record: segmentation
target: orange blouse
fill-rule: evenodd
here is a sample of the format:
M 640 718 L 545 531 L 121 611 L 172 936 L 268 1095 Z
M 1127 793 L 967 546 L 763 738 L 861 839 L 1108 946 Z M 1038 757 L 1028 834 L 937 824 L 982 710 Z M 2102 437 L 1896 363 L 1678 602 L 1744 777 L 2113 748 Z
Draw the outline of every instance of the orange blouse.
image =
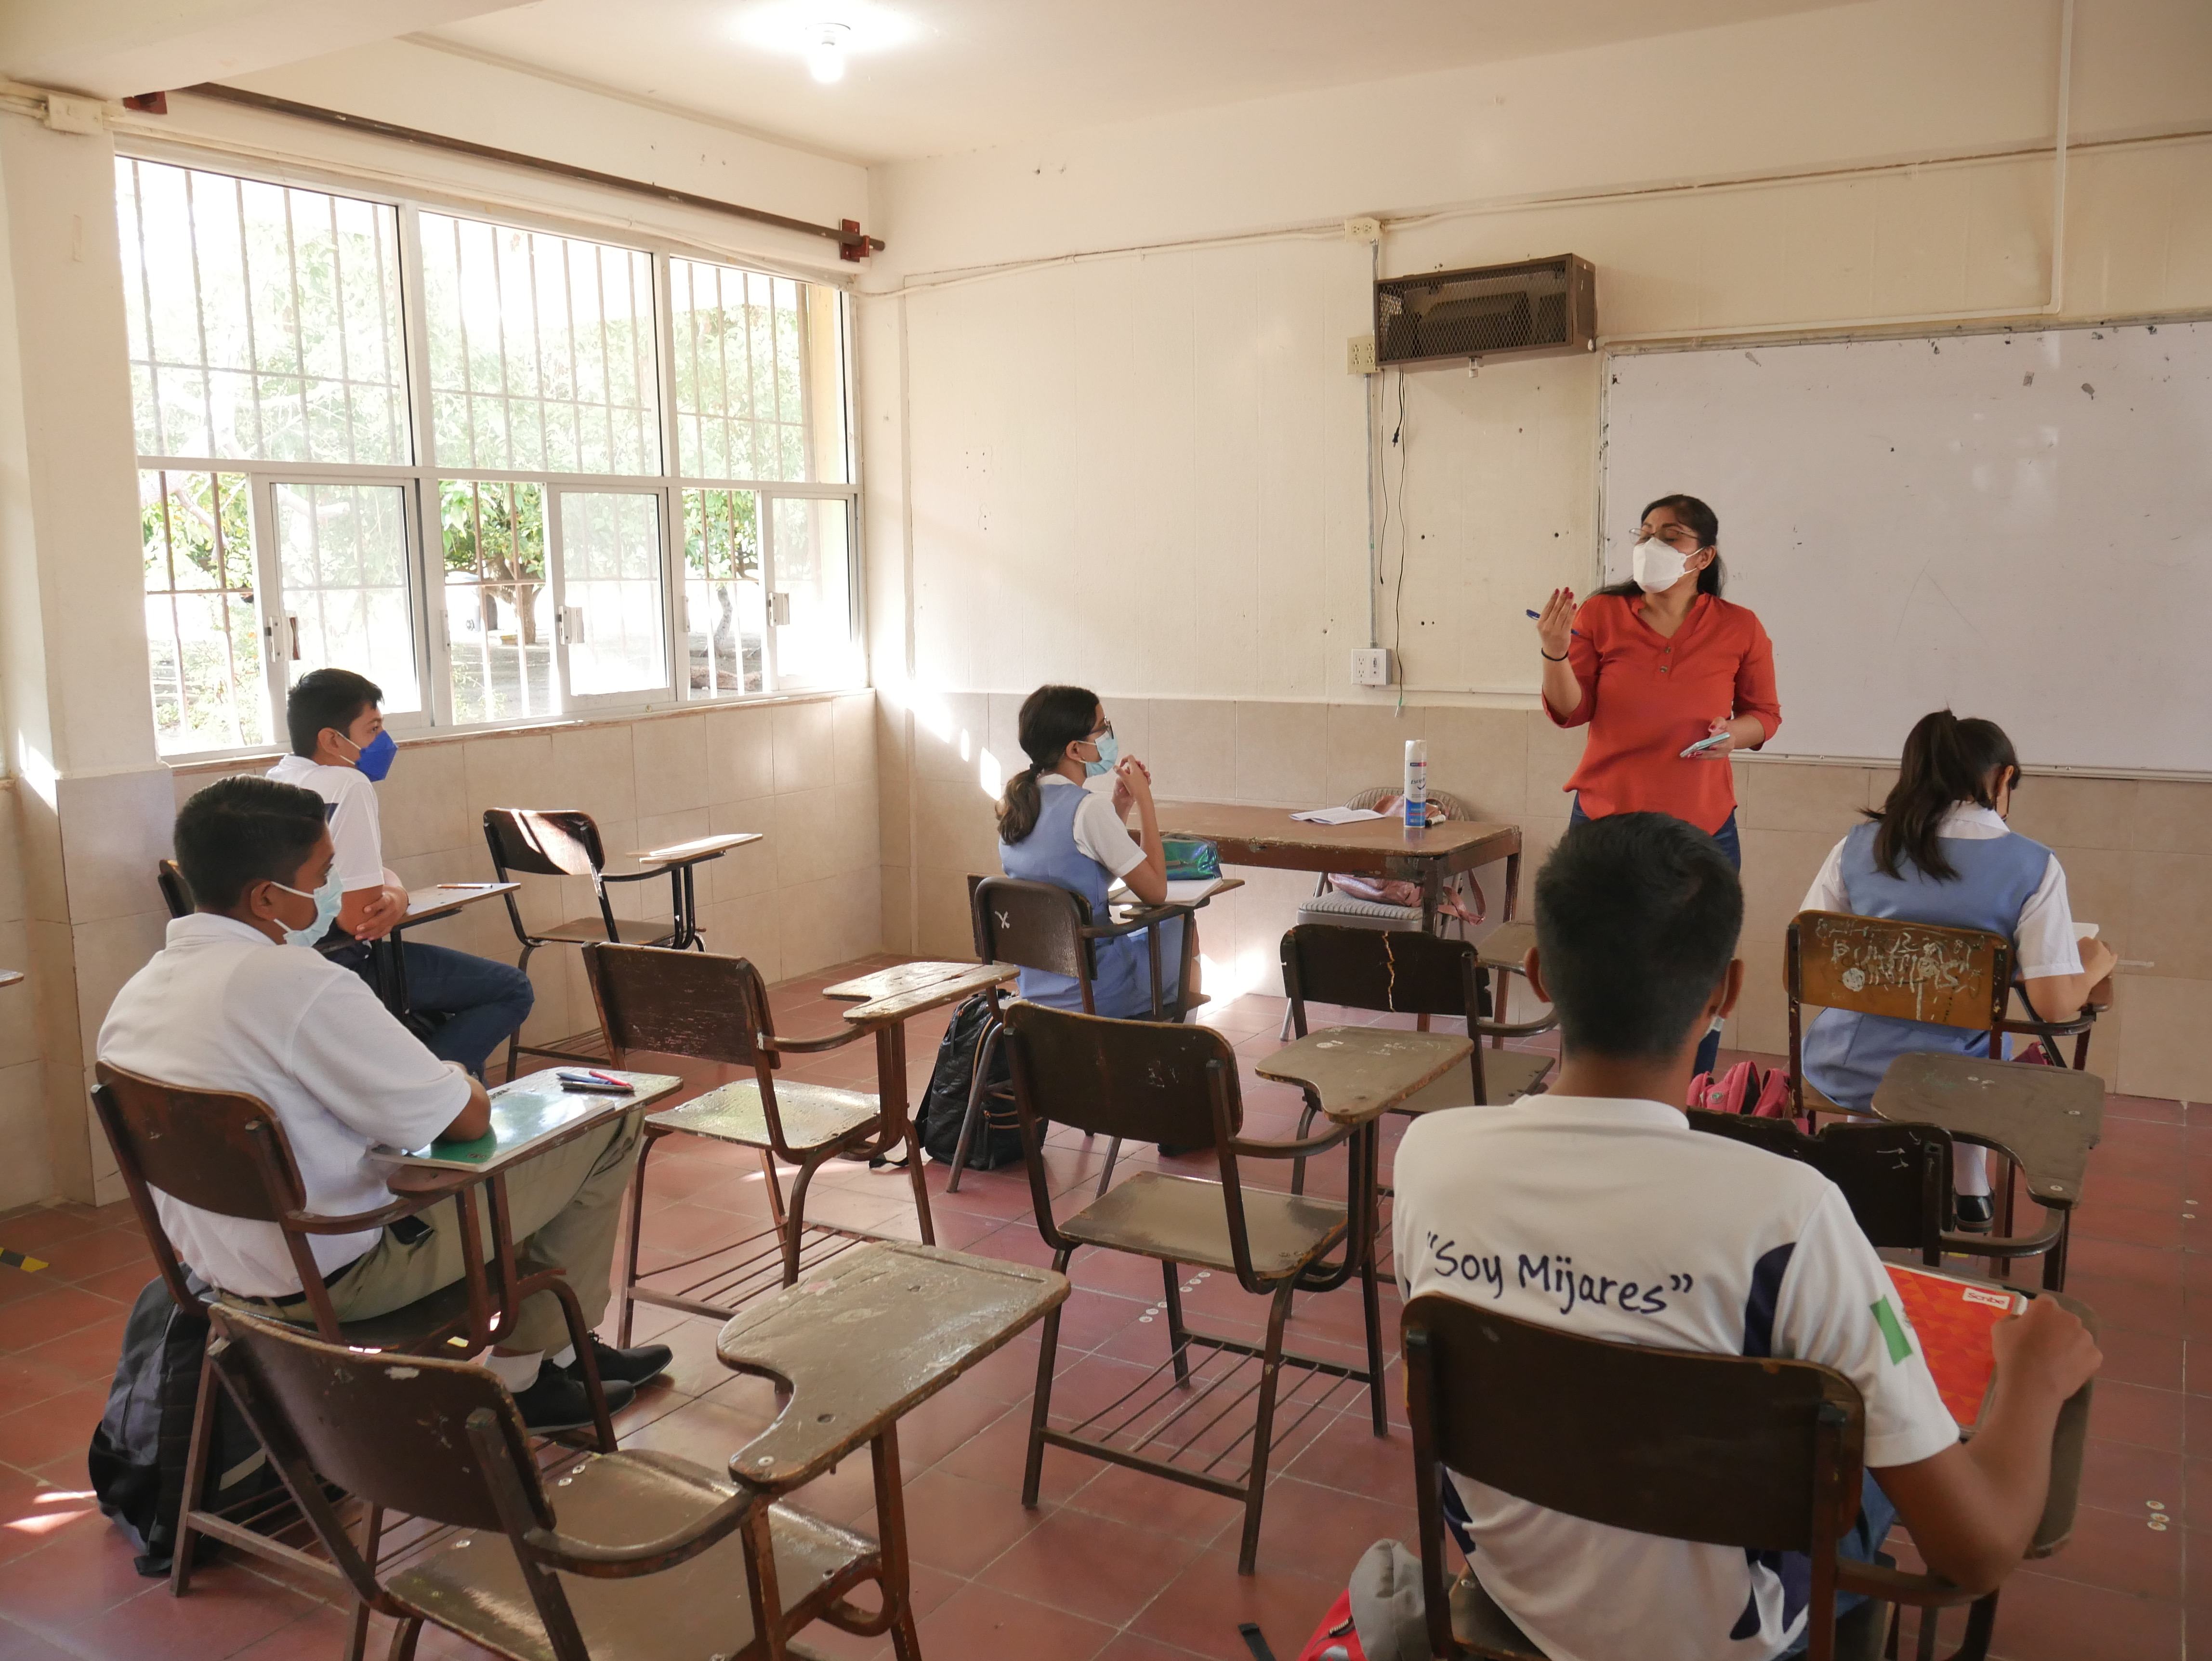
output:
M 1592 818 L 1635 810 L 1668 812 L 1711 833 L 1718 830 L 1735 808 L 1732 769 L 1725 761 L 1681 757 L 1680 751 L 1707 735 L 1712 721 L 1756 715 L 1771 739 L 1780 727 L 1771 641 L 1753 612 L 1716 596 L 1700 594 L 1673 638 L 1662 638 L 1643 620 L 1644 598 L 1599 593 L 1578 608 L 1568 664 L 1583 691 L 1582 703 L 1570 716 L 1545 707 L 1557 726 L 1590 727 L 1583 757 L 1565 788 L 1578 793 L 1583 812 Z

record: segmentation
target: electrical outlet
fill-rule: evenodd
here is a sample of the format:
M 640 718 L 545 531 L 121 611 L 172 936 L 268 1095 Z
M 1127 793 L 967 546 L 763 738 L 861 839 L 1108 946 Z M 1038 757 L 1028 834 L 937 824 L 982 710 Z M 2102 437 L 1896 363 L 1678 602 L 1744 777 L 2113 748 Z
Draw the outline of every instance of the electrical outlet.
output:
M 1393 655 L 1389 648 L 1355 648 L 1351 654 L 1352 679 L 1355 685 L 1370 687 L 1386 687 L 1393 683 Z
M 1373 374 L 1377 369 L 1376 340 L 1374 334 L 1367 333 L 1347 338 L 1347 373 L 1357 375 Z
M 1347 218 L 1344 222 L 1344 234 L 1347 240 L 1371 243 L 1378 242 L 1382 233 L 1380 219 L 1371 216 Z

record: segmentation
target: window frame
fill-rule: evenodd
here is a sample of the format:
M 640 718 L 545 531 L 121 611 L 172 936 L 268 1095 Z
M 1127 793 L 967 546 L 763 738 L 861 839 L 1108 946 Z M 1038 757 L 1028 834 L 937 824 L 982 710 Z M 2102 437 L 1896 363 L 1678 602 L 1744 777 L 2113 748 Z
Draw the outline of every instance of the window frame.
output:
M 245 158 L 152 145 L 117 147 L 118 158 L 354 198 L 396 213 L 407 463 L 276 461 L 181 455 L 138 455 L 137 472 L 200 472 L 244 477 L 255 563 L 263 688 L 276 749 L 284 749 L 283 702 L 292 678 L 291 605 L 282 577 L 275 492 L 284 484 L 398 484 L 404 490 L 409 620 L 421 710 L 392 715 L 387 722 L 401 736 L 524 730 L 574 721 L 718 707 L 863 688 L 867 684 L 860 448 L 854 429 L 854 311 L 848 289 L 820 277 L 747 262 L 740 256 L 526 210 L 486 210 L 437 195 L 398 192 L 334 172 L 270 167 Z M 603 244 L 648 257 L 660 471 L 645 474 L 528 472 L 437 463 L 421 221 L 422 212 Z M 813 374 L 802 368 L 799 385 L 807 468 L 817 467 L 825 439 L 817 423 L 830 417 L 848 483 L 681 474 L 671 263 L 681 259 L 799 283 L 801 365 L 819 349 L 817 307 L 805 300 L 810 288 L 830 294 L 839 408 L 827 409 Z M 845 672 L 785 685 L 774 624 L 763 634 L 760 691 L 726 691 L 691 686 L 683 611 L 686 581 L 683 508 L 688 491 L 747 491 L 756 500 L 763 603 L 773 606 L 775 567 L 775 501 L 787 497 L 845 502 L 848 644 Z M 455 718 L 440 484 L 452 478 L 537 484 L 544 494 L 548 587 L 552 593 L 557 713 L 476 721 Z M 558 522 L 561 497 L 575 493 L 649 495 L 657 498 L 664 685 L 644 691 L 577 695 L 568 689 L 566 551 Z M 268 754 L 270 745 L 164 751 L 172 765 Z

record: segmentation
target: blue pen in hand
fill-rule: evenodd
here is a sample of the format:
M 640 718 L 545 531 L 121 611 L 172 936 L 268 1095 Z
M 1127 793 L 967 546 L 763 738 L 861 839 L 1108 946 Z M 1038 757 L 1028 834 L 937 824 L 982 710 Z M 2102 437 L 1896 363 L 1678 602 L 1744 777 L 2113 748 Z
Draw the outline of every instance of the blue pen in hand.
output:
M 1528 610 L 1526 614 L 1529 618 L 1540 620 L 1540 614 L 1535 610 Z M 1584 638 L 1589 638 L 1577 629 L 1571 629 L 1571 633 L 1577 637 Z

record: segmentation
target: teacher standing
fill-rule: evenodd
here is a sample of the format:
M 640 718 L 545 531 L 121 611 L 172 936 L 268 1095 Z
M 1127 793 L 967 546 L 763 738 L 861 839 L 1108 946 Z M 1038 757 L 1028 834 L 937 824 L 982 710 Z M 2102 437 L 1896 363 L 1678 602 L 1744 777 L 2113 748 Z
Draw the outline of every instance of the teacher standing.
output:
M 1698 498 L 1674 494 L 1649 504 L 1643 514 L 1629 581 L 1601 589 L 1577 607 L 1572 590 L 1554 591 L 1538 622 L 1545 709 L 1555 725 L 1589 727 L 1582 759 L 1565 788 L 1574 793 L 1571 823 L 1632 811 L 1668 812 L 1709 833 L 1738 869 L 1741 865 L 1730 752 L 1759 747 L 1780 726 L 1771 641 L 1753 611 L 1723 599 L 1717 515 Z M 1718 1031 L 1708 1034 L 1698 1052 L 1697 1070 L 1710 1071 L 1718 1053 Z M 1705 739 L 1716 740 L 1690 757 L 1682 752 Z

